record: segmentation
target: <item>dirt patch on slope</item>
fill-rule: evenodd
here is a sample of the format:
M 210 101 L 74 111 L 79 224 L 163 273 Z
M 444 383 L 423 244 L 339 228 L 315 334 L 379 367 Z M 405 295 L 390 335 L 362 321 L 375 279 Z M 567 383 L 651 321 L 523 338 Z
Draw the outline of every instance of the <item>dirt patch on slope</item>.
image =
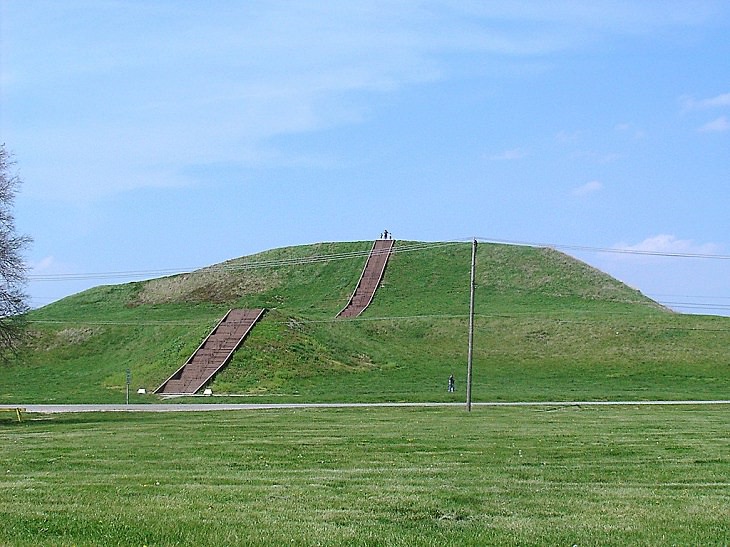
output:
M 268 271 L 264 277 L 260 271 L 251 271 L 222 268 L 211 268 L 190 273 L 157 279 L 146 282 L 131 305 L 158 304 L 181 302 L 202 302 L 227 303 L 248 295 L 257 294 L 274 288 L 280 285 L 279 277 L 276 272 Z

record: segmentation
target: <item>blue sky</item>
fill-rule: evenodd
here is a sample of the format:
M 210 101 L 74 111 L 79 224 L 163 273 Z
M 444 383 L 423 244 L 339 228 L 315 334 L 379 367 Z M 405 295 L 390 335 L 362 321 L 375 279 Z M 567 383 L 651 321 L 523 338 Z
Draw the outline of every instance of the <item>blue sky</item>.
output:
M 566 251 L 679 310 L 730 315 L 730 4 L 725 1 L 428 1 L 288 2 L 268 1 L 1 0 L 0 5 L 1 134 L 25 184 L 15 204 L 18 228 L 35 239 L 29 253 L 31 305 L 39 306 L 89 287 L 196 268 L 275 247 L 317 242 L 375 239 L 385 227 L 400 239 L 434 241 L 478 238 L 591 248 Z M 598 252 L 601 248 L 703 256 L 677 257 Z

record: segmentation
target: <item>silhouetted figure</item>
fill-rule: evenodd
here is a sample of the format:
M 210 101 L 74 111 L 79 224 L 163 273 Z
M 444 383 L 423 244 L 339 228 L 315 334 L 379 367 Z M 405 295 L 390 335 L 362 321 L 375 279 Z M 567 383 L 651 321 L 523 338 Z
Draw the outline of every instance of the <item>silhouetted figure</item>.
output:
M 455 390 L 455 384 L 453 374 L 449 376 L 448 383 L 448 391 L 449 393 L 453 393 Z

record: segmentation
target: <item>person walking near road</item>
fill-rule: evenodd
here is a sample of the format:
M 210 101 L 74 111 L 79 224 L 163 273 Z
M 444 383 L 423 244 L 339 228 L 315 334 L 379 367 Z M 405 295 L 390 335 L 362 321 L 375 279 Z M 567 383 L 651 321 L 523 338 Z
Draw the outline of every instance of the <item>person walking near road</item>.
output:
M 455 386 L 453 374 L 449 376 L 448 383 L 448 391 L 449 393 L 453 393 L 455 390 Z

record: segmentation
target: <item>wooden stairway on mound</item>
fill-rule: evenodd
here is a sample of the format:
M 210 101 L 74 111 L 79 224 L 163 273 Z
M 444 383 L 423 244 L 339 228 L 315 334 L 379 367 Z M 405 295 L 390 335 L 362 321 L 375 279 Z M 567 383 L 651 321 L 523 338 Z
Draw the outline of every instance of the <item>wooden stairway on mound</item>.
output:
M 337 317 L 355 317 L 361 314 L 370 304 L 379 285 L 382 280 L 386 266 L 392 250 L 395 240 L 389 239 L 378 239 L 374 243 L 367 261 L 364 268 L 357 286 L 345 308 L 338 313 Z
M 264 315 L 265 309 L 231 309 L 221 320 L 187 361 L 154 392 L 158 394 L 194 394 L 199 390 L 221 369 L 226 366 L 236 351 L 255 324 Z

